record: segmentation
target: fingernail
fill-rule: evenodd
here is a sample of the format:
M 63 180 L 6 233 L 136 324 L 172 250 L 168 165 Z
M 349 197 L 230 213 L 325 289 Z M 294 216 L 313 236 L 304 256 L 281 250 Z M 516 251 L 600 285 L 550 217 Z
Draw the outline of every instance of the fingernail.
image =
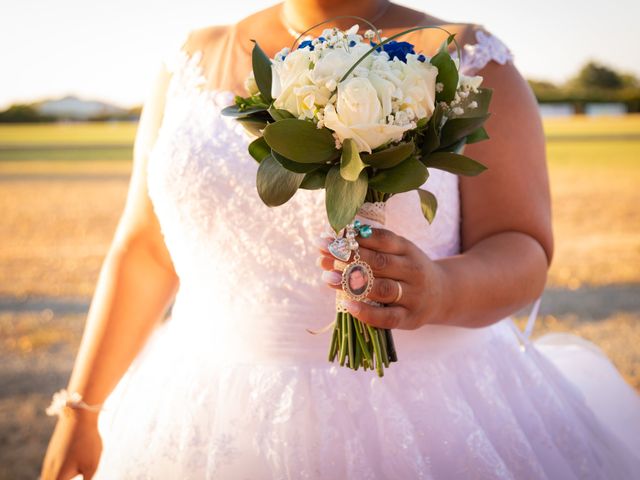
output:
M 317 256 L 316 262 L 316 266 L 321 267 L 322 267 L 322 263 L 325 257 L 326 256 L 322 255 L 318 257 Z
M 314 245 L 325 250 L 327 250 L 328 245 L 329 241 L 327 238 L 318 237 L 314 237 L 312 241 L 313 241 Z
M 323 281 L 335 285 L 341 283 L 342 277 L 338 272 L 334 271 L 323 271 L 321 276 Z
M 350 313 L 355 314 L 359 313 L 360 311 L 360 302 L 359 302 L 352 300 L 346 300 L 345 303 L 346 308 L 348 309 Z

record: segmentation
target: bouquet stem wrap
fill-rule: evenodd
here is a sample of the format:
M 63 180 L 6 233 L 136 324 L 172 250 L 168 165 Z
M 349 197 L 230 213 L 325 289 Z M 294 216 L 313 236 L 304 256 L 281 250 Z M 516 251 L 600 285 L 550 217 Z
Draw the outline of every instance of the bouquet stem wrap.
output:
M 398 361 L 391 330 L 374 327 L 359 320 L 347 311 L 344 302 L 349 299 L 348 295 L 341 289 L 336 291 L 336 316 L 329 353 L 329 361 L 333 362 L 337 357 L 341 366 L 346 365 L 355 370 L 362 366 L 364 370 L 374 369 L 381 378 L 384 374 L 384 368 L 389 366 L 390 362 Z M 366 201 L 359 209 L 354 218 L 373 227 L 382 227 L 385 223 L 385 212 L 386 202 L 379 201 L 371 202 Z M 340 260 L 334 259 L 334 270 L 343 271 L 348 264 Z M 361 301 L 380 307 L 384 304 L 365 298 Z

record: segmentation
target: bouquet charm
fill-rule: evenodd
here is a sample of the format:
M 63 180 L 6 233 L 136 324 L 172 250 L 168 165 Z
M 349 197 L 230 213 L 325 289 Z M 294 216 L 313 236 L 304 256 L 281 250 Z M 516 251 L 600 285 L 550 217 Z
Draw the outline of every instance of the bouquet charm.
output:
M 367 239 L 372 233 L 372 225 L 363 223 L 357 217 L 353 223 L 346 225 L 343 232 L 345 236 L 334 236 L 334 240 L 328 245 L 329 252 L 335 257 L 334 268 L 342 271 L 342 289 L 336 291 L 336 320 L 329 325 L 334 327 L 328 360 L 334 362 L 338 356 L 340 365 L 344 365 L 347 358 L 350 368 L 357 370 L 361 364 L 364 370 L 375 368 L 379 375 L 383 377 L 383 366 L 388 367 L 391 362 L 398 361 L 391 330 L 376 328 L 362 322 L 349 313 L 344 303 L 348 299 L 365 302 L 379 307 L 384 304 L 366 298 L 373 287 L 375 277 L 370 266 L 360 258 L 357 235 Z M 358 216 L 364 219 L 369 219 L 376 224 L 384 225 L 384 202 L 365 202 L 360 208 Z M 347 263 L 351 255 L 353 251 L 353 260 Z M 309 330 L 310 333 L 321 333 Z
M 393 195 L 416 191 L 415 204 L 429 224 L 434 220 L 437 208 L 437 197 L 425 188 L 430 169 L 440 169 L 455 175 L 477 176 L 487 167 L 462 154 L 465 145 L 490 138 L 484 128 L 492 93 L 491 88 L 481 88 L 482 76 L 464 76 L 447 49 L 454 42 L 459 59 L 461 51 L 452 33 L 438 26 L 417 26 L 385 38 L 372 23 L 359 17 L 351 17 L 371 27 L 361 35 L 357 24 L 344 31 L 335 28 L 325 29 L 319 37 L 304 36 L 308 31 L 343 16 L 326 20 L 302 33 L 292 44 L 269 58 L 255 40 L 252 55 L 252 71 L 245 83 L 249 96 L 236 96 L 233 104 L 222 110 L 222 114 L 235 118 L 254 138 L 247 150 L 257 163 L 256 188 L 260 198 L 268 207 L 277 207 L 289 201 L 299 189 L 324 190 L 326 212 L 332 239 L 330 250 L 334 257 L 334 269 L 342 272 L 342 288 L 336 290 L 336 319 L 312 335 L 333 329 L 328 358 L 354 369 L 374 370 L 381 378 L 390 363 L 397 361 L 391 330 L 374 327 L 359 320 L 346 310 L 344 301 L 351 300 L 373 303 L 367 296 L 373 286 L 374 276 L 369 265 L 360 258 L 357 236 L 365 238 L 385 223 L 385 204 Z M 412 43 L 395 40 L 404 34 L 433 28 L 447 34 L 438 51 L 430 55 L 415 50 Z

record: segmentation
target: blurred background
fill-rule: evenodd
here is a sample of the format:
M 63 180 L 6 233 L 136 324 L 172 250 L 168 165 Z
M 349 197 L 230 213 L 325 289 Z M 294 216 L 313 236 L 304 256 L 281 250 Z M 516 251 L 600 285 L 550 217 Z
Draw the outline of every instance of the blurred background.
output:
M 55 419 L 43 413 L 53 393 L 67 384 L 98 274 L 125 201 L 138 116 L 154 73 L 162 56 L 178 45 L 190 29 L 206 25 L 229 23 L 278 2 L 249 0 L 221 3 L 194 0 L 158 1 L 24 0 L 4 5 L 0 46 L 0 212 L 0 479 L 36 478 Z M 640 390 L 640 61 L 637 20 L 640 16 L 640 2 L 620 0 L 606 7 L 589 0 L 540 0 L 526 5 L 498 0 L 445 2 L 396 1 L 450 21 L 480 23 L 506 43 L 515 55 L 515 62 L 537 96 L 544 122 L 552 191 L 556 252 L 533 337 L 549 331 L 574 332 L 596 343 L 609 356 L 630 384 Z M 528 313 L 525 309 L 515 316 L 522 326 Z

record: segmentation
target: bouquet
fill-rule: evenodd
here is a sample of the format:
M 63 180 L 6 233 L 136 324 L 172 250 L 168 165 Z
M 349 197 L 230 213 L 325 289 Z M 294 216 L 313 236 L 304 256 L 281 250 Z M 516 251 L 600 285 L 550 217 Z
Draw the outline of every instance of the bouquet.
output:
M 423 187 L 432 167 L 461 175 L 477 175 L 487 167 L 462 154 L 464 145 L 489 138 L 483 124 L 487 118 L 492 89 L 480 87 L 482 76 L 465 76 L 459 72 L 460 50 L 453 34 L 439 27 L 415 27 L 388 38 L 381 37 L 374 25 L 370 29 L 360 36 L 358 24 L 347 30 L 326 29 L 316 38 L 302 35 L 288 48 L 283 49 L 270 60 L 255 40 L 252 55 L 252 72 L 245 83 L 249 97 L 236 96 L 234 104 L 224 109 L 223 114 L 232 116 L 257 138 L 248 147 L 250 155 L 259 163 L 256 180 L 257 192 L 266 205 L 273 207 L 286 203 L 298 189 L 325 189 L 326 212 L 333 239 L 328 248 L 335 258 L 335 267 L 343 272 L 342 288 L 336 292 L 336 318 L 321 331 L 333 327 L 328 358 L 354 369 L 375 370 L 381 378 L 387 366 L 398 359 L 391 331 L 370 326 L 351 315 L 342 304 L 348 298 L 381 305 L 366 298 L 374 281 L 372 269 L 359 258 L 356 236 L 370 236 L 372 225 L 384 225 L 384 203 L 394 194 L 416 190 L 424 217 L 430 224 L 436 215 L 437 198 Z M 442 29 L 449 35 L 432 57 L 416 51 L 413 44 L 395 39 L 407 33 L 428 28 Z M 458 59 L 452 59 L 446 48 L 453 41 L 458 52 Z

